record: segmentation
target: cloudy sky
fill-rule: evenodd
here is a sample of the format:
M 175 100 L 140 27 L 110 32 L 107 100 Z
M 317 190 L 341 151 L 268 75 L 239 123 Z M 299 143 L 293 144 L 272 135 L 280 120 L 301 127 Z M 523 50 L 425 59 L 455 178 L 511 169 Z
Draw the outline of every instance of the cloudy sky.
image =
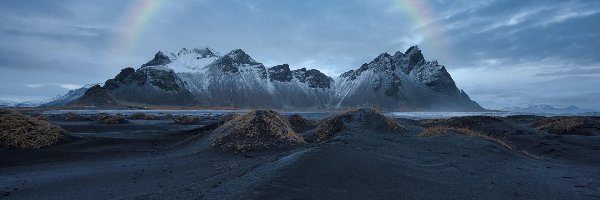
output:
M 182 0 L 157 2 L 150 12 L 137 12 L 145 3 L 138 0 L 52 0 L 0 0 L 0 100 L 32 100 L 47 99 L 88 83 L 99 83 L 113 77 L 120 69 L 128 66 L 137 67 L 149 60 L 157 50 L 177 51 L 185 46 L 189 48 L 208 46 L 224 54 L 233 49 L 241 48 L 257 60 L 269 66 L 288 62 L 292 68 L 310 67 L 319 69 L 330 75 L 338 75 L 372 60 L 380 53 L 402 51 L 413 45 L 419 45 L 427 60 L 437 60 L 449 70 L 459 87 L 486 108 L 501 108 L 505 106 L 536 104 L 572 105 L 600 110 L 600 27 L 600 1 L 594 0 L 368 0 L 255 0 Z

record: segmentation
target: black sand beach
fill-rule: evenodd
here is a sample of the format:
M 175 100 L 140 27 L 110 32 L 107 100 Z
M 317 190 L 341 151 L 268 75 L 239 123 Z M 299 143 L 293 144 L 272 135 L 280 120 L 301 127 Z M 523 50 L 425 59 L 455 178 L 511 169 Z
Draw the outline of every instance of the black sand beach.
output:
M 177 124 L 171 119 L 128 119 L 124 124 L 103 124 L 85 119 L 63 119 L 56 116 L 49 117 L 49 121 L 65 130 L 66 136 L 57 144 L 35 150 L 13 150 L 5 149 L 0 151 L 0 197 L 4 199 L 596 199 L 600 198 L 600 131 L 597 118 L 579 117 L 588 120 L 565 133 L 548 133 L 553 125 L 541 124 L 540 120 L 553 121 L 548 118 L 532 116 L 496 117 L 458 117 L 449 119 L 427 120 L 393 119 L 403 128 L 396 130 L 376 128 L 372 119 L 355 115 L 330 137 L 319 143 L 313 141 L 316 124 L 306 124 L 307 128 L 295 128 L 306 131 L 300 133 L 306 140 L 306 144 L 280 149 L 255 151 L 227 152 L 210 146 L 211 132 L 222 123 L 221 116 L 203 117 L 191 124 Z M 446 133 L 423 136 L 423 130 L 435 127 L 443 127 Z M 483 134 L 478 136 L 460 134 L 458 129 L 465 129 Z

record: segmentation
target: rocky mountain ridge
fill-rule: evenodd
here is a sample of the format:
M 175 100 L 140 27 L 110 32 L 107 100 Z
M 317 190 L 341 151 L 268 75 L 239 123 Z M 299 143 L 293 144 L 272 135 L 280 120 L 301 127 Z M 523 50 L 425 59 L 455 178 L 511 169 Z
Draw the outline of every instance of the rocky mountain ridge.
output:
M 403 52 L 397 52 L 392 55 L 384 52 L 372 61 L 361 65 L 358 69 L 348 71 L 337 77 L 330 77 L 316 69 L 299 68 L 292 70 L 288 64 L 284 64 L 268 67 L 250 57 L 247 53 L 239 48 L 223 55 L 209 48 L 182 49 L 177 54 L 165 51 L 158 51 L 152 59 L 137 69 L 125 67 L 115 78 L 107 80 L 102 88 L 117 102 L 126 102 L 151 105 L 175 105 L 186 106 L 197 105 L 211 107 L 223 106 L 242 108 L 309 109 L 341 109 L 349 107 L 370 106 L 386 110 L 413 111 L 421 110 L 442 111 L 476 111 L 484 110 L 463 91 L 458 89 L 452 78 L 445 68 L 436 61 L 426 61 L 421 51 L 416 45 Z

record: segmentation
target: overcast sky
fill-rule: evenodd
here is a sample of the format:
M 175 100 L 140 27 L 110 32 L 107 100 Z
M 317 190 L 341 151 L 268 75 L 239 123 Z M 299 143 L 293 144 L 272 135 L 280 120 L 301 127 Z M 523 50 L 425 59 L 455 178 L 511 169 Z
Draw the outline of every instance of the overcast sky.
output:
M 137 67 L 149 60 L 158 50 L 177 51 L 185 46 L 189 48 L 208 46 L 224 54 L 239 47 L 267 66 L 288 63 L 294 68 L 316 68 L 330 75 L 338 75 L 372 60 L 380 53 L 402 51 L 413 45 L 419 45 L 427 60 L 437 60 L 448 69 L 459 87 L 486 108 L 501 108 L 505 106 L 536 104 L 572 105 L 600 110 L 600 29 L 600 1 L 596 0 L 418 0 L 255 0 L 181 0 L 164 2 L 153 14 L 145 17 L 148 21 L 140 32 L 129 38 L 122 36 L 133 28 L 121 25 L 133 12 L 136 1 L 116 0 L 52 0 L 0 0 L 0 95 L 0 99 L 9 100 L 47 99 L 88 83 L 99 83 L 113 77 L 120 69 L 128 66 Z

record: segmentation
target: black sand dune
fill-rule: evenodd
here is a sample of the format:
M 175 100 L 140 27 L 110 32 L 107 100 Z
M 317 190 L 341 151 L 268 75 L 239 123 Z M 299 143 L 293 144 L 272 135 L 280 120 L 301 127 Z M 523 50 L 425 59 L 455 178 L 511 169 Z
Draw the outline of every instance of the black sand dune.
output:
M 215 129 L 228 130 L 251 119 L 263 120 L 261 116 L 279 116 L 275 113 L 263 115 L 257 113 L 246 119 L 242 117 L 227 117 L 230 122 L 224 122 L 225 117 L 203 118 L 191 125 L 176 124 L 172 119 L 147 120 L 131 119 L 125 124 L 103 124 L 85 120 L 66 120 L 51 116 L 50 121 L 64 129 L 69 134 L 57 144 L 36 150 L 0 150 L 0 196 L 6 199 L 599 199 L 600 195 L 600 142 L 593 120 L 581 127 L 592 134 L 552 134 L 533 123 L 546 118 L 524 116 L 501 118 L 473 117 L 417 121 L 401 119 L 391 121 L 402 129 L 389 129 L 390 119 L 366 109 L 335 115 L 318 123 L 322 125 L 333 119 L 341 120 L 340 128 L 318 142 L 312 142 L 291 148 L 258 150 L 254 149 L 244 152 L 228 152 L 210 145 Z M 421 132 L 431 127 L 462 128 L 503 139 L 514 148 L 510 149 L 495 142 L 462 134 L 448 133 L 428 137 L 420 136 Z M 303 132 L 303 136 L 314 136 L 314 129 Z M 277 123 L 288 123 L 289 119 L 280 117 Z

